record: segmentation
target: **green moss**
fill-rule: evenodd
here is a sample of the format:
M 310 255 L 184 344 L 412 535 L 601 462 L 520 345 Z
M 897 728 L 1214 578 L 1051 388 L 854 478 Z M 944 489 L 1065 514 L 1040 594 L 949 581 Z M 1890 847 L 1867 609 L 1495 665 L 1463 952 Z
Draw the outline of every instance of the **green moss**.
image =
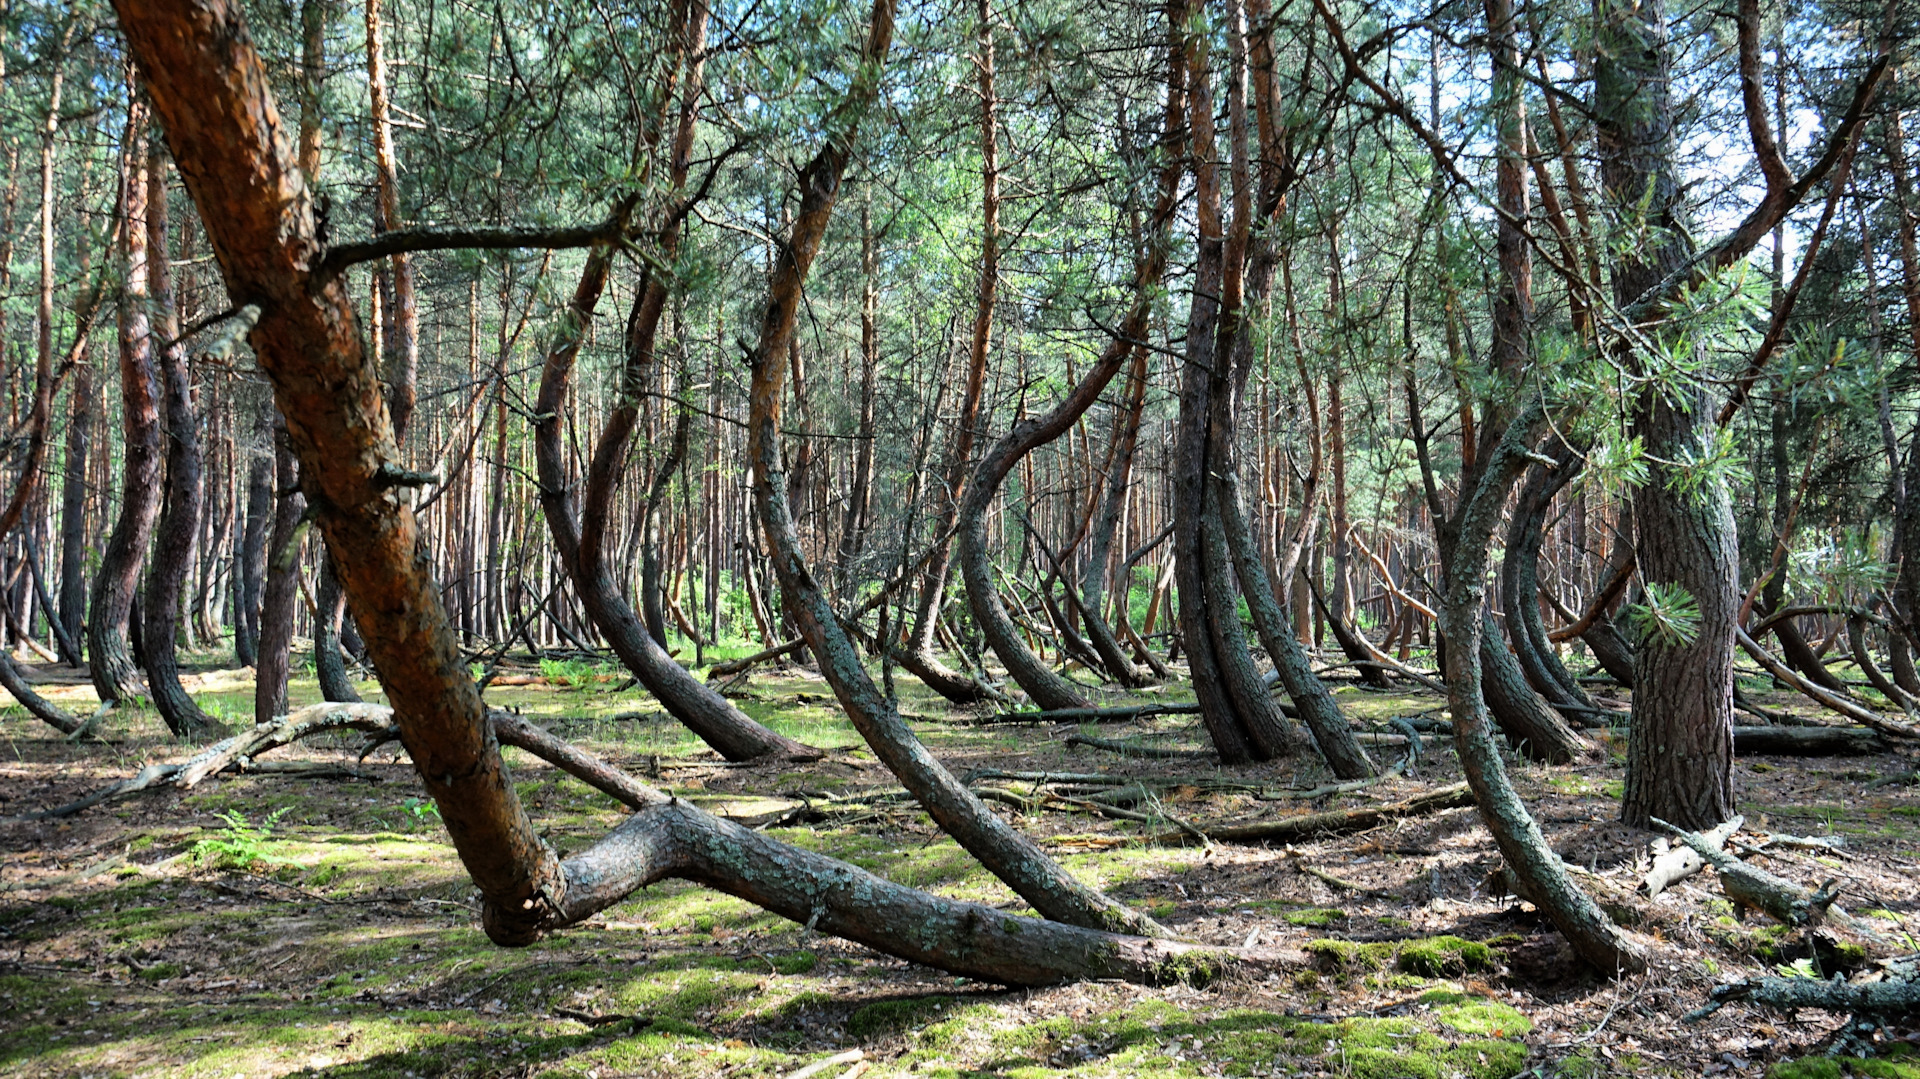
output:
M 153 983 L 180 976 L 184 969 L 181 964 L 173 962 L 159 962 L 140 969 L 138 975 L 142 980 Z
M 1330 908 L 1309 908 L 1304 910 L 1292 911 L 1285 914 L 1284 918 L 1288 923 L 1298 926 L 1313 928 L 1323 928 L 1336 921 L 1347 918 L 1346 911 Z
M 1330 973 L 1351 973 L 1380 970 L 1393 953 L 1392 943 L 1360 943 L 1330 938 L 1322 938 L 1308 942 L 1306 950 L 1317 968 Z
M 1402 972 L 1424 978 L 1447 977 L 1493 969 L 1496 965 L 1495 952 L 1485 944 L 1449 935 L 1393 942 L 1360 943 L 1333 939 L 1320 939 L 1309 942 L 1306 947 L 1316 966 L 1327 972 L 1351 974 L 1381 971 L 1391 964 Z
M 817 966 L 818 958 L 813 952 L 802 950 L 773 958 L 772 963 L 778 973 L 786 975 L 797 975 L 809 973 Z
M 886 1036 L 921 1024 L 945 1010 L 953 1002 L 953 998 L 946 996 L 930 996 L 877 1002 L 863 1007 L 854 1012 L 847 1021 L 847 1031 L 850 1036 L 863 1040 Z
M 1873 1079 L 1920 1079 L 1920 1064 L 1912 1063 L 1912 1054 L 1902 1054 L 1898 1057 L 1886 1059 L 1839 1058 L 1818 1056 L 1779 1063 L 1767 1072 L 1767 1079 Z

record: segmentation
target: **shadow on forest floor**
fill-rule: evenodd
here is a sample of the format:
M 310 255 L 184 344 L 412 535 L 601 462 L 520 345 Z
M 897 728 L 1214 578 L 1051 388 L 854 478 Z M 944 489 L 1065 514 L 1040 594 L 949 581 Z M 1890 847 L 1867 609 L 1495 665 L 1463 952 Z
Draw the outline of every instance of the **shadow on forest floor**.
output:
M 1498 857 L 1470 810 L 1455 810 L 1283 849 L 1215 844 L 1210 850 L 1109 845 L 1152 827 L 1048 810 L 1017 818 L 1077 873 L 1197 940 L 1297 950 L 1298 970 L 1198 988 L 1089 984 L 1016 992 L 972 983 L 816 934 L 720 894 L 676 882 L 653 887 L 587 924 L 520 951 L 493 948 L 476 928 L 471 889 L 404 762 L 383 751 L 347 779 L 233 777 L 98 808 L 64 822 L 0 824 L 0 1074 L 23 1076 L 782 1076 L 847 1048 L 864 1049 L 864 1076 L 1234 1075 L 1396 1077 L 1762 1074 L 1820 1041 L 1834 1021 L 1727 1009 L 1695 1028 L 1677 1023 L 1713 983 L 1792 961 L 1792 939 L 1738 914 L 1700 877 L 1653 904 L 1672 961 L 1648 977 L 1610 985 L 1582 974 L 1562 941 L 1522 904 L 1486 893 Z M 803 768 L 726 768 L 639 692 L 615 692 L 620 680 L 574 664 L 487 694 L 666 788 L 734 818 L 765 821 L 811 797 L 893 788 L 816 677 L 800 670 L 754 674 L 741 704 L 788 735 L 843 751 Z M 1920 800 L 1911 787 L 1865 785 L 1912 764 L 1887 757 L 1739 760 L 1740 805 L 1759 828 L 1848 837 L 1848 860 L 1770 866 L 1795 879 L 1840 876 L 1855 911 L 1882 918 L 1896 935 L 1919 930 Z M 1060 743 L 1075 727 L 979 727 L 905 679 L 902 706 L 949 766 L 1098 771 L 1171 779 L 1164 811 L 1189 822 L 1253 818 L 1394 800 L 1459 779 L 1444 738 L 1415 774 L 1328 801 L 1268 801 L 1209 782 L 1306 787 L 1324 778 L 1316 761 L 1224 770 L 1198 761 L 1129 761 Z M 74 747 L 15 708 L 0 709 L 0 814 L 59 804 L 155 761 L 185 757 L 149 712 L 111 714 L 102 745 Z M 941 894 L 1018 907 L 1018 902 L 913 808 L 876 803 L 866 813 L 771 833 Z M 1563 768 L 1508 762 L 1563 857 L 1631 880 L 1648 838 L 1615 825 L 1624 746 L 1603 731 L 1607 760 Z M 608 800 L 516 751 L 508 751 L 524 800 L 561 853 L 584 846 L 623 817 Z M 207 710 L 234 723 L 250 714 L 251 674 L 207 663 L 189 684 Z M 1338 695 L 1357 722 L 1438 711 L 1432 694 L 1370 694 L 1348 685 Z M 1204 740 L 1191 716 L 1101 728 L 1100 734 L 1192 748 Z M 1772 1069 L 1795 1079 L 1848 1074 L 1840 1063 L 1814 1060 Z M 345 739 L 280 755 L 351 764 Z M 1881 1061 L 1874 1068 L 1920 1079 L 1920 1067 Z M 90 688 L 49 685 L 79 708 Z M 311 679 L 292 687 L 296 705 L 317 699 Z M 1747 682 L 1775 708 L 1799 703 Z

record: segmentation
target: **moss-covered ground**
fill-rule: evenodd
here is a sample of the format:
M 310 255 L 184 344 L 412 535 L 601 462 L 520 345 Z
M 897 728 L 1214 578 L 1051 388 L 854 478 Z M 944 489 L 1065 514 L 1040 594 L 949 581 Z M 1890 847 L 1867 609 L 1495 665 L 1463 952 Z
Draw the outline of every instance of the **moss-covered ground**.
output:
M 1079 875 L 1197 941 L 1258 945 L 1281 960 L 1210 984 L 1147 988 L 1101 982 L 1024 991 L 973 983 L 806 930 L 737 900 L 680 881 L 655 885 L 585 924 L 518 951 L 493 947 L 477 929 L 474 893 L 404 761 L 389 747 L 360 762 L 349 739 L 290 748 L 277 757 L 333 766 L 333 775 L 221 777 L 187 793 L 165 789 L 50 822 L 16 819 L 189 751 L 137 708 L 108 716 L 101 743 L 74 746 L 12 707 L 0 716 L 0 856 L 0 1076 L 447 1077 L 783 1076 L 851 1048 L 864 1053 L 821 1076 L 1313 1076 L 1428 1079 L 1625 1075 L 1920 1076 L 1920 1067 L 1896 1056 L 1864 1061 L 1808 1055 L 1834 1022 L 1728 1009 L 1697 1027 L 1679 1023 L 1712 983 L 1794 962 L 1805 942 L 1735 913 L 1701 877 L 1656 903 L 1647 931 L 1667 945 L 1662 967 L 1645 978 L 1611 983 L 1588 974 L 1529 906 L 1490 893 L 1498 859 L 1471 810 L 1454 810 L 1291 846 L 1152 847 L 1126 841 L 1170 824 L 1252 819 L 1399 799 L 1459 777 L 1443 738 L 1411 774 L 1353 794 L 1309 801 L 1275 796 L 1325 780 L 1316 764 L 1289 762 L 1229 770 L 1197 760 L 1132 761 L 1060 745 L 1074 727 L 984 726 L 902 679 L 902 708 L 950 768 L 1110 772 L 1154 781 L 1146 824 L 1088 816 L 1060 803 L 1008 815 Z M 709 809 L 919 888 L 1016 909 L 1022 904 L 908 803 L 872 797 L 895 789 L 815 676 L 796 668 L 755 673 L 738 701 L 759 720 L 836 753 L 808 767 L 725 767 L 648 698 L 590 668 L 560 667 L 536 684 L 492 687 L 489 702 L 519 709 L 589 750 Z M 1865 784 L 1911 766 L 1893 758 L 1741 761 L 1742 802 L 1763 828 L 1848 837 L 1848 860 L 1770 862 L 1784 876 L 1843 875 L 1894 934 L 1914 932 L 1920 805 L 1908 787 Z M 1631 886 L 1648 838 L 1613 826 L 1624 745 L 1602 731 L 1609 758 L 1567 768 L 1508 763 L 1564 857 Z M 616 804 L 534 760 L 507 752 L 522 797 L 556 849 L 578 851 L 624 818 Z M 208 711 L 239 724 L 251 713 L 251 676 L 208 660 L 189 686 Z M 1363 726 L 1439 710 L 1432 695 L 1374 694 L 1346 685 L 1338 698 Z M 1173 716 L 1098 732 L 1188 749 L 1204 743 L 1192 717 Z M 82 710 L 92 691 L 51 671 L 47 692 Z M 293 685 L 295 704 L 317 699 L 310 679 Z M 1184 699 L 1178 684 L 1136 698 Z

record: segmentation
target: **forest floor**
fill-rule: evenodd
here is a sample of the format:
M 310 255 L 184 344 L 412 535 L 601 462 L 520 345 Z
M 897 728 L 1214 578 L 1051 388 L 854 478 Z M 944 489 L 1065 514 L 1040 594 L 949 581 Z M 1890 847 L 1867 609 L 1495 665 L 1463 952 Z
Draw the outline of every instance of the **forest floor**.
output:
M 553 1076 L 784 1076 L 851 1049 L 863 1054 L 818 1076 L 1261 1076 L 1442 1077 L 1920 1075 L 1896 1055 L 1861 1064 L 1816 1055 L 1840 1017 L 1725 1008 L 1700 1024 L 1682 1024 L 1713 983 L 1766 973 L 1795 959 L 1795 939 L 1726 903 L 1707 874 L 1682 883 L 1646 908 L 1662 957 L 1651 974 L 1612 982 L 1589 975 L 1528 905 L 1489 893 L 1498 857 L 1472 809 L 1454 809 L 1292 846 L 1161 847 L 1117 842 L 1164 827 L 1047 810 L 1017 820 L 1077 874 L 1196 940 L 1297 950 L 1298 969 L 1160 989 L 1102 982 L 1017 992 L 956 978 L 820 935 L 727 897 L 679 882 L 656 885 L 590 922 L 519 951 L 491 947 L 477 928 L 473 892 L 406 763 L 386 750 L 357 765 L 346 741 L 284 749 L 277 757 L 352 766 L 355 777 L 221 777 L 190 792 L 152 792 L 51 823 L 0 823 L 0 1074 L 12 1076 Z M 810 767 L 726 768 L 640 695 L 577 665 L 537 684 L 490 689 L 491 703 L 518 708 L 589 749 L 719 814 L 773 825 L 769 833 L 943 895 L 1022 906 L 911 805 L 879 805 L 806 826 L 776 823 L 792 807 L 897 787 L 840 715 L 825 684 L 804 671 L 755 672 L 740 703 L 779 730 L 837 752 Z M 1913 770 L 1910 756 L 1739 759 L 1736 784 L 1751 829 L 1846 838 L 1843 853 L 1784 853 L 1763 863 L 1804 884 L 1839 878 L 1845 904 L 1920 952 L 1920 790 L 1870 782 Z M 1214 786 L 1309 787 L 1325 779 L 1316 762 L 1222 769 L 1205 760 L 1132 761 L 1062 743 L 1075 727 L 981 726 L 905 681 L 902 706 L 948 766 L 1180 777 L 1155 813 L 1201 824 L 1395 801 L 1460 779 L 1445 737 L 1411 773 L 1351 794 L 1306 803 Z M 102 744 L 75 746 L 10 707 L 0 712 L 0 816 L 61 804 L 155 762 L 186 757 L 149 711 L 109 715 Z M 1508 764 L 1543 827 L 1568 859 L 1633 887 L 1651 838 L 1616 825 L 1625 744 L 1601 731 L 1606 758 L 1572 767 Z M 508 750 L 523 799 L 561 853 L 585 846 L 624 817 L 612 802 L 517 751 Z M 1431 693 L 1372 693 L 1347 685 L 1339 700 L 1364 725 L 1441 710 Z M 216 715 L 250 713 L 251 674 L 207 663 L 190 687 Z M 1099 728 L 1098 734 L 1198 748 L 1204 737 L 1191 715 Z M 52 670 L 48 692 L 82 709 L 92 690 Z M 1746 688 L 1775 708 L 1805 709 L 1751 678 Z M 294 685 L 295 704 L 318 699 L 311 679 Z M 1138 699 L 1184 700 L 1177 684 Z

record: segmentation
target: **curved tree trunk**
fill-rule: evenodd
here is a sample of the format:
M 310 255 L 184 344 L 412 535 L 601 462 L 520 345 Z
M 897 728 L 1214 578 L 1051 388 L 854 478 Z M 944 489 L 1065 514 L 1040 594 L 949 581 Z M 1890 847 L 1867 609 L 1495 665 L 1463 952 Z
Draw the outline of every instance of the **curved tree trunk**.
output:
M 95 574 L 87 628 L 90 675 L 102 702 L 144 696 L 138 669 L 130 650 L 129 630 L 140 569 L 159 509 L 162 457 L 148 313 L 148 258 L 146 230 L 146 185 L 140 180 L 146 164 L 145 111 L 137 102 L 130 110 L 123 173 L 121 249 L 122 283 L 119 322 L 119 352 L 125 444 L 121 509 Z
M 1555 455 L 1560 467 L 1550 471 L 1536 462 L 1522 485 L 1508 527 L 1501 570 L 1501 599 L 1507 633 L 1525 680 L 1555 708 L 1574 707 L 1591 710 L 1594 705 L 1560 661 L 1547 637 L 1539 606 L 1538 564 L 1544 539 L 1544 522 L 1551 499 L 1580 472 L 1584 460 L 1564 445 Z
M 1076 881 L 1026 837 L 997 817 L 923 746 L 861 667 L 853 645 L 803 560 L 786 496 L 778 432 L 787 345 L 795 330 L 804 282 L 827 227 L 862 114 L 877 93 L 880 69 L 892 35 L 893 0 L 877 0 L 862 67 L 826 134 L 825 145 L 800 174 L 800 204 L 789 237 L 779 247 L 758 343 L 752 355 L 749 446 L 758 516 L 768 538 L 783 597 L 846 713 L 869 745 L 943 829 L 1045 917 L 1085 927 L 1135 932 L 1159 930 L 1149 919 Z
M 1471 494 L 1464 489 L 1443 562 L 1442 630 L 1446 638 L 1445 677 L 1458 755 L 1481 816 L 1524 895 L 1544 912 L 1568 939 L 1577 954 L 1605 974 L 1643 971 L 1649 962 L 1645 947 L 1621 931 L 1572 880 L 1512 785 L 1495 738 L 1482 686 L 1480 659 L 1490 650 L 1480 638 L 1490 622 L 1484 612 L 1489 540 L 1507 491 L 1526 463 L 1525 431 L 1517 421 L 1504 439 L 1485 459 Z M 1490 20 L 1497 4 L 1504 7 L 1504 0 L 1488 0 Z
M 325 701 L 343 703 L 359 703 L 361 699 L 347 672 L 341 646 L 341 633 L 345 612 L 345 598 L 330 554 L 322 554 L 316 574 L 314 626 L 314 662 L 318 684 Z
M 772 758 L 813 761 L 825 753 L 773 732 L 748 717 L 670 658 L 621 596 L 604 559 L 604 524 L 635 424 L 646 371 L 653 361 L 654 336 L 667 299 L 667 284 L 649 269 L 643 277 L 628 324 L 627 354 L 620 401 L 608 419 L 590 465 L 583 513 L 576 513 L 561 443 L 560 420 L 578 352 L 610 271 L 611 250 L 594 247 L 555 341 L 548 347 L 535 409 L 534 433 L 541 506 L 557 549 L 587 614 L 624 663 L 671 714 L 729 760 Z M 700 78 L 699 59 L 690 61 L 687 95 L 671 150 L 675 192 L 685 188 Z M 695 4 L 681 51 L 682 58 L 698 58 L 703 47 L 707 9 Z M 670 261 L 685 203 L 658 230 L 664 261 Z M 620 210 L 622 220 L 632 211 L 633 199 Z
M 17 703 L 35 717 L 49 724 L 64 735 L 70 735 L 81 729 L 83 722 L 56 704 L 37 694 L 6 648 L 0 648 L 0 689 L 4 689 Z
M 180 683 L 176 653 L 182 597 L 199 527 L 204 494 L 200 440 L 192 380 L 185 348 L 178 342 L 179 324 L 169 261 L 168 212 L 164 153 L 156 146 L 147 163 L 147 223 L 154 332 L 166 343 L 159 353 L 166 435 L 166 488 L 144 594 L 142 635 L 147 682 L 157 711 L 175 737 L 199 740 L 219 732 L 223 726 L 202 711 Z
M 1236 182 L 1232 228 L 1228 231 L 1223 216 L 1207 34 L 1187 26 L 1191 12 L 1183 4 L 1174 9 L 1176 38 L 1186 71 L 1185 106 L 1196 195 L 1199 252 L 1187 325 L 1172 483 L 1178 622 L 1202 719 L 1224 764 L 1289 755 L 1300 742 L 1272 699 L 1254 664 L 1239 620 L 1232 562 L 1224 536 L 1222 500 L 1211 475 L 1230 463 L 1233 380 L 1227 371 L 1240 327 L 1243 272 L 1251 225 L 1250 182 Z M 1242 179 L 1247 165 L 1243 50 L 1236 44 L 1227 84 L 1236 179 Z M 1239 43 L 1238 8 L 1233 8 L 1234 42 Z

